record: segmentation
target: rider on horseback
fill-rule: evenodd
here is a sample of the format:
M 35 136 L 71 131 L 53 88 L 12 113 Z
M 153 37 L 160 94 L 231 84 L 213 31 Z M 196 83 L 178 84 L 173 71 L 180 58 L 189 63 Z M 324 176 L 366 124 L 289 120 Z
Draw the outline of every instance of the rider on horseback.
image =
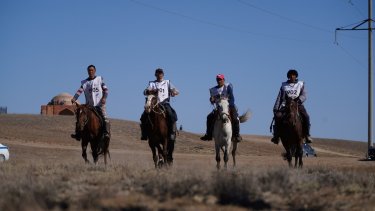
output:
M 176 137 L 176 130 L 175 123 L 177 120 L 177 115 L 175 111 L 170 104 L 170 97 L 178 96 L 179 92 L 173 84 L 168 80 L 164 80 L 164 73 L 163 69 L 159 68 L 155 70 L 155 74 L 156 80 L 150 81 L 148 87 L 144 91 L 144 95 L 157 94 L 158 101 L 160 105 L 164 108 L 167 114 L 168 133 L 169 139 L 174 141 Z M 141 129 L 142 135 L 141 140 L 147 140 L 148 136 L 146 129 L 147 119 L 147 113 L 143 111 L 141 118 L 140 117 L 141 123 Z
M 103 125 L 102 124 L 103 135 L 105 139 L 110 139 L 110 123 L 107 117 L 106 112 L 105 106 L 108 93 L 108 89 L 104 82 L 102 77 L 95 75 L 96 71 L 96 67 L 93 65 L 88 65 L 87 70 L 89 77 L 81 82 L 81 85 L 74 96 L 71 100 L 73 104 L 74 104 L 81 94 L 84 92 L 86 101 L 86 104 L 95 107 L 101 117 L 105 121 L 102 121 Z M 75 133 L 70 136 L 78 141 L 82 138 L 80 132 L 78 125 L 78 112 L 77 114 L 77 120 L 76 124 Z
M 237 108 L 234 102 L 235 100 L 233 93 L 233 85 L 230 83 L 225 83 L 225 78 L 223 74 L 219 74 L 216 76 L 216 80 L 218 85 L 210 89 L 210 99 L 209 99 L 211 103 L 212 104 L 216 103 L 221 97 L 227 98 L 229 102 L 229 106 L 232 125 L 233 129 L 233 133 L 234 141 L 241 142 L 242 138 L 239 133 L 240 131 L 240 122 L 239 120 Z M 215 119 L 215 110 L 212 111 L 212 112 L 208 114 L 207 119 L 206 126 L 206 133 L 203 137 L 199 138 L 202 140 L 206 140 L 207 141 L 212 140 L 212 136 Z
M 282 118 L 287 98 L 290 98 L 298 102 L 298 111 L 302 118 L 303 128 L 304 134 L 306 137 L 306 143 L 312 143 L 312 140 L 310 136 L 310 119 L 308 114 L 303 104 L 307 100 L 305 85 L 303 81 L 298 81 L 298 71 L 292 69 L 287 72 L 287 76 L 288 80 L 282 83 L 281 87 L 276 100 L 273 110 L 274 114 L 275 124 L 273 127 L 273 137 L 271 140 L 273 143 L 278 144 L 280 135 L 279 133 L 280 123 L 282 122 Z

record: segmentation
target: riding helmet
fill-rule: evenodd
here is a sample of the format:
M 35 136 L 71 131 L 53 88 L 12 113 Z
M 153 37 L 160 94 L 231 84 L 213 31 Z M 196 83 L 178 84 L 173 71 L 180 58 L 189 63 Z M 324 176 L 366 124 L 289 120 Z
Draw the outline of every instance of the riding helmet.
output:
M 163 69 L 161 68 L 157 68 L 155 71 L 155 75 L 162 74 L 164 74 Z
M 287 73 L 287 78 L 290 78 L 291 75 L 296 75 L 297 79 L 298 77 L 298 72 L 296 70 L 292 69 L 290 69 Z

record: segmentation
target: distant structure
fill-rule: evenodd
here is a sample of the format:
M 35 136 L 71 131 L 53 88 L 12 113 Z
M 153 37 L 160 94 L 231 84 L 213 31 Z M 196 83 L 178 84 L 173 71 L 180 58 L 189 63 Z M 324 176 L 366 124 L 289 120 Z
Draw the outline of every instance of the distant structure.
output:
M 67 93 L 62 93 L 52 98 L 50 102 L 46 105 L 42 105 L 41 108 L 41 115 L 74 115 L 74 106 L 71 102 L 71 100 L 73 97 L 73 96 Z
M 183 126 L 181 124 L 179 130 L 182 131 L 183 130 Z
M 0 114 L 7 114 L 7 107 L 0 107 Z

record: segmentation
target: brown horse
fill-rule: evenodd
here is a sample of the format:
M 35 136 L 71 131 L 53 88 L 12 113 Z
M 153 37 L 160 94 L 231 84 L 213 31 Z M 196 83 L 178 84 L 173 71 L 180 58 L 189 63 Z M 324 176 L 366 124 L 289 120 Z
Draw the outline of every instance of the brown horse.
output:
M 84 105 L 75 104 L 77 105 L 76 109 L 76 113 L 77 117 L 79 130 L 81 131 L 82 141 L 81 140 L 82 152 L 82 156 L 87 164 L 88 162 L 86 150 L 89 142 L 90 144 L 94 163 L 97 163 L 98 159 L 100 155 L 104 155 L 104 160 L 105 166 L 107 163 L 107 154 L 110 158 L 109 149 L 109 144 L 110 140 L 105 140 L 103 137 L 101 120 L 98 113 L 96 112 L 94 107 L 88 105 L 82 104 Z
M 146 128 L 148 136 L 148 142 L 150 147 L 152 151 L 155 168 L 163 166 L 163 164 L 167 162 L 171 165 L 172 159 L 173 147 L 169 146 L 168 149 L 168 130 L 166 113 L 162 106 L 157 101 L 157 94 L 151 94 L 147 96 L 146 103 L 144 107 L 145 111 L 148 115 L 148 120 L 146 124 Z M 158 153 L 156 155 L 156 149 Z
M 302 158 L 303 152 L 303 132 L 302 121 L 300 116 L 298 112 L 298 103 L 295 101 L 289 98 L 286 103 L 284 116 L 280 125 L 280 137 L 283 145 L 286 151 L 285 155 L 284 155 L 290 167 L 293 165 L 291 163 L 293 154 L 295 158 L 295 163 L 294 167 L 297 167 L 297 160 L 298 162 L 298 167 L 302 168 L 303 164 Z

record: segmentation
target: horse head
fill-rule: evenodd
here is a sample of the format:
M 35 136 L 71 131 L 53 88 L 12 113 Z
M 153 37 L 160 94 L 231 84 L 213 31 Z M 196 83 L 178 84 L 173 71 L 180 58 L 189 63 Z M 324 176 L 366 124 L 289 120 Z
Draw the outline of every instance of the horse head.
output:
M 229 104 L 228 99 L 224 98 L 220 98 L 220 99 L 217 103 L 217 109 L 219 114 L 219 118 L 225 122 L 225 123 L 230 121 L 229 106 Z
M 289 121 L 294 125 L 299 117 L 298 108 L 298 103 L 295 99 L 289 98 L 286 100 L 285 109 L 286 107 L 286 112 L 288 120 Z
M 83 131 L 84 128 L 88 122 L 88 114 L 89 108 L 85 105 L 77 105 L 77 107 L 76 111 L 77 117 L 78 127 L 80 131 Z
M 146 113 L 150 113 L 155 106 L 156 108 L 157 104 L 157 91 L 155 94 L 151 94 L 147 95 L 146 100 L 144 107 Z

